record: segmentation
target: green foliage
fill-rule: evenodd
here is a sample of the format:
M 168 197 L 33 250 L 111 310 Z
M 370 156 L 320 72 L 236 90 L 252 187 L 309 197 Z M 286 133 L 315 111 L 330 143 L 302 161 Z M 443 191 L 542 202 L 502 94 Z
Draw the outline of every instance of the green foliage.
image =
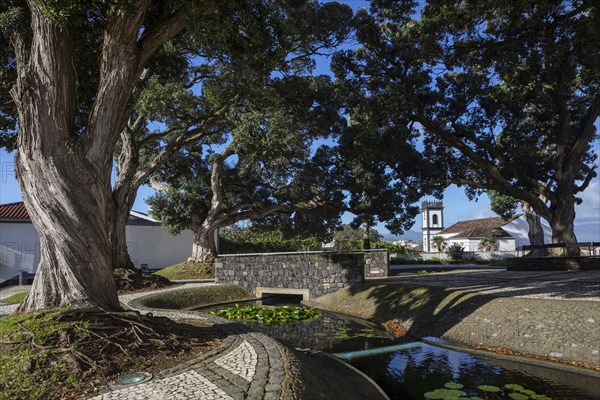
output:
M 599 116 L 600 62 L 600 27 L 598 9 L 590 2 L 565 0 L 541 2 L 500 0 L 482 0 L 475 3 L 434 1 L 420 2 L 373 1 L 369 10 L 361 10 L 356 15 L 358 49 L 339 51 L 334 57 L 332 68 L 346 96 L 351 127 L 347 140 L 353 155 L 368 173 L 367 181 L 376 179 L 377 173 L 403 181 L 400 185 L 429 188 L 427 178 L 442 184 L 451 182 L 467 187 L 469 195 L 475 197 L 487 190 L 493 190 L 526 202 L 540 215 L 555 225 L 569 228 L 563 238 L 569 241 L 575 240 L 572 229 L 574 204 L 579 202 L 577 193 L 586 189 L 596 173 L 596 158 L 592 145 L 597 138 L 595 122 Z M 416 155 L 414 149 L 421 147 L 424 149 Z
M 419 275 L 427 275 L 431 273 L 427 270 L 420 270 L 416 272 Z
M 235 254 L 252 253 L 275 252 L 312 251 L 316 251 L 321 250 L 321 243 L 314 237 L 306 237 L 286 238 L 282 231 L 278 230 L 268 231 L 259 231 L 249 228 L 232 227 L 222 231 L 220 238 L 221 252 L 224 254 Z
M 334 240 L 334 249 L 338 251 L 342 251 L 363 250 L 364 248 L 364 241 L 357 239 L 347 239 L 341 238 L 343 239 L 338 239 Z
M 0 300 L 0 302 L 9 304 L 12 303 L 19 303 L 23 301 L 27 296 L 30 293 L 27 291 L 25 292 L 17 293 L 9 297 Z
M 210 314 L 233 320 L 240 320 L 264 323 L 268 325 L 275 324 L 283 324 L 319 318 L 319 314 L 315 308 L 295 307 L 290 306 L 272 307 L 264 307 L 248 306 L 240 307 L 237 303 L 235 307 L 210 312 Z
M 490 200 L 490 204 L 492 211 L 499 215 L 502 219 L 507 220 L 515 214 L 519 203 L 519 201 L 510 196 L 504 195 L 492 190 L 488 190 L 487 194 Z
M 423 396 L 427 399 L 437 399 L 448 400 L 452 399 L 479 400 L 487 399 L 491 395 L 494 399 L 503 400 L 525 400 L 529 399 L 536 400 L 551 400 L 551 398 L 545 395 L 539 394 L 532 390 L 527 389 L 518 384 L 506 384 L 503 389 L 493 385 L 481 385 L 474 389 L 469 388 L 465 389 L 463 384 L 455 382 L 447 382 L 444 387 L 427 392 Z M 473 393 L 478 393 L 481 397 L 473 395 Z M 470 393 L 469 395 L 463 390 L 468 390 Z
M 411 258 L 415 256 L 414 250 L 408 247 L 401 245 L 383 241 L 380 240 L 370 244 L 372 249 L 386 249 L 390 253 L 399 255 L 405 258 Z
M 432 239 L 432 243 L 438 252 L 441 252 L 445 250 L 447 246 L 447 243 L 444 237 L 438 236 L 434 236 Z
M 484 251 L 494 251 L 498 249 L 498 242 L 496 238 L 494 237 L 484 237 L 480 239 L 479 244 L 479 250 Z
M 24 346 L 17 346 L 6 351 L 0 352 L 0 399 L 5 400 L 21 398 L 34 399 L 46 399 L 49 393 L 57 393 L 56 384 L 70 382 L 71 388 L 77 388 L 80 371 L 72 368 L 64 357 L 65 351 L 51 347 L 53 342 L 66 330 L 72 327 L 72 323 L 59 321 L 55 317 L 65 310 L 60 310 L 55 312 L 37 313 L 28 313 L 15 316 L 7 316 L 0 318 L 0 341 L 17 343 L 22 342 Z M 81 320 L 79 326 L 85 329 L 90 323 Z M 35 346 L 28 346 L 33 342 Z
M 452 245 L 448 246 L 447 250 L 446 248 L 446 253 L 451 260 L 463 260 L 464 258 L 464 254 L 465 250 L 464 247 L 457 243 L 453 243 Z

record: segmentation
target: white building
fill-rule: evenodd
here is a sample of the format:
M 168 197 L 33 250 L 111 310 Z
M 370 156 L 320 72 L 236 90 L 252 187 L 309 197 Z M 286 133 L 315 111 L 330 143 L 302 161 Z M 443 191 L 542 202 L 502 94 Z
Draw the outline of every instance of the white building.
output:
M 422 212 L 423 216 L 422 227 L 423 225 L 422 232 L 423 236 L 422 240 L 424 252 L 438 251 L 433 247 L 433 238 L 438 235 L 444 230 L 443 211 L 443 203 L 440 201 L 424 201 L 422 204 Z
M 443 227 L 443 202 L 423 202 L 422 206 L 423 220 L 423 252 L 438 252 L 433 243 L 433 237 L 440 236 L 444 238 L 447 246 L 458 243 L 468 252 L 480 252 L 479 245 L 482 238 L 493 237 L 496 241 L 498 251 L 514 251 L 529 243 L 528 233 L 529 227 L 525 215 L 515 215 L 506 221 L 499 217 L 492 217 L 472 220 L 460 221 L 446 228 Z M 542 224 L 545 243 L 551 243 L 552 232 L 549 227 Z M 433 223 L 437 221 L 437 226 Z
M 158 269 L 184 261 L 191 256 L 192 251 L 193 233 L 187 229 L 177 236 L 173 236 L 163 230 L 159 222 L 143 213 L 132 211 L 126 226 L 126 233 L 128 250 L 133 263 L 139 268 L 143 266 L 149 269 Z M 21 271 L 32 273 L 36 271 L 40 258 L 40 245 L 37 233 L 22 202 L 0 205 L 0 283 L 19 275 Z

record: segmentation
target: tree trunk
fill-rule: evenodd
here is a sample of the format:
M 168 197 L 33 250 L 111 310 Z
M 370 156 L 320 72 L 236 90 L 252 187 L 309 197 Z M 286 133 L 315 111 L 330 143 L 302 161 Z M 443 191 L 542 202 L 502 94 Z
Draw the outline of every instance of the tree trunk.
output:
M 366 222 L 363 225 L 363 250 L 367 250 L 371 248 L 370 234 L 370 224 Z
M 210 263 L 214 262 L 217 255 L 217 251 L 214 237 L 214 233 L 216 228 L 210 227 L 204 222 L 202 225 L 193 229 L 194 237 L 192 255 L 187 261 Z
M 552 211 L 553 211 L 551 220 L 549 221 L 552 229 L 552 243 L 577 243 L 577 239 L 574 230 L 575 207 L 574 197 L 570 191 L 569 195 L 559 196 L 560 201 L 555 202 L 557 203 L 551 205 Z M 559 256 L 568 256 L 566 255 L 576 256 L 580 254 L 580 248 L 564 248 L 553 249 L 552 254 Z
M 17 171 L 25 205 L 40 239 L 41 257 L 30 294 L 19 308 L 20 312 L 70 306 L 77 308 L 99 308 L 107 310 L 120 310 L 115 283 L 112 272 L 106 218 L 106 187 L 99 180 L 93 168 L 76 155 L 63 154 L 46 157 L 33 146 L 28 146 L 21 143 L 16 160 Z
M 540 217 L 527 203 L 523 202 L 522 205 L 528 224 L 529 229 L 528 234 L 530 245 L 545 245 L 544 234 L 542 227 Z M 548 255 L 550 253 L 545 249 L 532 249 L 527 255 L 527 257 L 543 257 Z
M 126 234 L 126 225 L 132 208 L 135 195 L 126 197 L 120 200 L 117 192 L 113 192 L 113 206 L 112 215 L 110 219 L 110 228 L 111 262 L 113 268 L 126 268 L 130 269 L 134 268 L 134 264 L 131 259 L 128 248 Z

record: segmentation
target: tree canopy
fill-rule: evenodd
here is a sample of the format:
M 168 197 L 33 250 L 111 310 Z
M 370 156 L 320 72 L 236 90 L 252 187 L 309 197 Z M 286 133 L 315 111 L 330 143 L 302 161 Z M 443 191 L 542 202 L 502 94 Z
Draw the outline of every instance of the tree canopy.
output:
M 399 139 L 411 134 L 419 136 L 423 149 L 423 157 L 434 165 L 439 179 L 468 187 L 472 196 L 482 190 L 493 190 L 526 202 L 552 225 L 554 242 L 576 242 L 573 230 L 574 204 L 580 201 L 577 196 L 596 175 L 594 154 L 590 146 L 597 136 L 594 124 L 600 112 L 600 10 L 588 1 L 428 1 L 422 6 L 416 1 L 372 1 L 370 9 L 359 12 L 356 36 L 361 46 L 357 49 L 338 52 L 333 69 L 349 90 L 362 93 L 363 98 L 354 107 L 376 124 L 380 130 L 390 131 Z M 405 155 L 396 151 L 391 156 L 401 160 Z M 385 155 L 394 149 L 379 147 Z
M 314 63 L 311 57 L 337 44 L 345 37 L 352 14 L 350 8 L 336 3 L 320 4 L 315 1 L 270 2 L 258 0 L 222 2 L 172 1 L 93 1 L 87 2 L 10 0 L 0 4 L 0 59 L 0 124 L 2 145 L 17 148 L 17 173 L 24 201 L 40 237 L 42 257 L 32 292 L 22 310 L 62 306 L 119 308 L 111 268 L 114 243 L 124 243 L 124 222 L 137 188 L 160 166 L 183 146 L 219 130 L 218 119 L 231 110 L 243 107 L 240 99 L 273 75 L 286 76 L 309 70 Z M 115 153 L 118 149 L 118 180 L 112 185 L 111 180 Z

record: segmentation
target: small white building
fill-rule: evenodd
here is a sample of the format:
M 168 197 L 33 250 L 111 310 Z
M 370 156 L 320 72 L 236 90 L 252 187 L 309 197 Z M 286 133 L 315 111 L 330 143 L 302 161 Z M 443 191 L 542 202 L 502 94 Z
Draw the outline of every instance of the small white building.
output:
M 192 254 L 193 233 L 189 230 L 184 231 L 177 236 L 173 236 L 163 230 L 159 222 L 140 212 L 131 211 L 126 228 L 126 234 L 128 250 L 133 263 L 138 268 L 158 269 L 185 261 Z M 21 271 L 32 273 L 36 271 L 40 258 L 40 245 L 37 233 L 22 202 L 13 203 L 0 205 L 0 283 L 19 275 Z
M 499 217 L 492 217 L 479 219 L 460 221 L 446 228 L 443 227 L 443 203 L 439 202 L 423 202 L 422 206 L 423 220 L 423 252 L 438 252 L 433 243 L 434 236 L 443 237 L 447 246 L 457 243 L 463 247 L 466 252 L 474 252 L 481 251 L 479 247 L 481 239 L 488 237 L 495 238 L 497 245 L 497 251 L 514 251 L 530 244 L 528 234 L 529 226 L 525 215 L 515 215 L 508 220 L 504 220 Z M 545 243 L 551 243 L 552 232 L 548 226 L 542 224 Z

